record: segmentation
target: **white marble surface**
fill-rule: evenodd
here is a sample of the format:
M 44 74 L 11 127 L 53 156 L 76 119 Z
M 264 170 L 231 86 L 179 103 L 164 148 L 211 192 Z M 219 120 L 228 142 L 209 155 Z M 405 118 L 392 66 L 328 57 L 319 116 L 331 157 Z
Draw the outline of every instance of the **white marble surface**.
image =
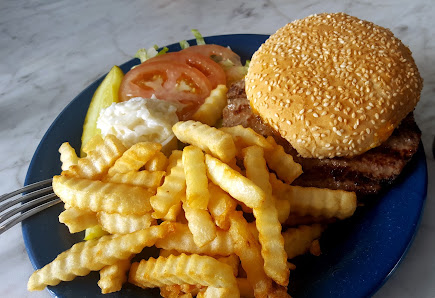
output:
M 415 117 L 422 131 L 429 169 L 429 181 L 428 198 L 420 229 L 407 256 L 396 272 L 374 297 L 435 297 L 435 201 L 435 162 L 430 153 L 431 144 L 435 131 L 435 13 L 431 0 L 337 1 L 296 1 L 274 0 L 252 1 L 243 0 L 197 1 L 179 0 L 137 1 L 106 1 L 4 0 L 0 4 L 0 194 L 17 188 L 23 185 L 25 174 L 33 153 L 44 133 L 56 116 L 79 92 L 104 73 L 113 65 L 128 61 L 138 48 L 155 44 L 163 45 L 191 38 L 189 29 L 197 28 L 205 35 L 236 33 L 271 33 L 288 22 L 314 13 L 342 11 L 374 22 L 389 28 L 411 48 L 425 83 L 420 103 L 416 109 Z M 24 248 L 20 227 L 16 227 L 0 236 L 0 297 L 49 297 L 48 291 L 33 293 L 26 292 L 27 279 L 33 270 Z

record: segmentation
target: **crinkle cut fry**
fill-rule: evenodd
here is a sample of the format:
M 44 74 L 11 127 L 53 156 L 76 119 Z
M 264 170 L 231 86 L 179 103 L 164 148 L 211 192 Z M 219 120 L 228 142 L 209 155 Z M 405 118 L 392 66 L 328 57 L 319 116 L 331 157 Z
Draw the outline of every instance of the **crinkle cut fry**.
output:
M 232 238 L 228 232 L 217 229 L 216 232 L 216 238 L 212 241 L 205 245 L 201 247 L 197 246 L 194 241 L 193 236 L 187 225 L 179 223 L 174 223 L 175 231 L 166 237 L 159 239 L 156 243 L 156 247 L 161 248 L 167 250 L 175 250 L 180 252 L 213 255 L 228 256 L 234 253 L 233 244 Z
M 73 246 L 68 250 L 57 256 L 55 260 L 33 273 L 29 279 L 28 286 L 29 291 L 43 290 L 48 285 L 56 285 L 63 281 L 69 281 L 73 279 L 77 276 L 85 276 L 91 271 L 95 271 L 100 270 L 107 265 L 111 265 L 120 260 L 129 258 L 133 254 L 138 254 L 144 247 L 154 245 L 156 240 L 164 237 L 169 233 L 173 231 L 172 223 L 164 223 L 158 226 L 155 226 L 129 234 L 123 235 L 109 235 L 96 239 L 78 243 Z
M 105 138 L 103 143 L 97 145 L 95 149 L 89 152 L 87 156 L 79 159 L 77 165 L 70 166 L 68 170 L 62 172 L 62 175 L 73 177 L 77 177 L 91 179 L 99 179 L 105 175 L 109 169 L 121 155 L 125 152 L 126 148 L 122 143 L 122 142 L 112 135 L 107 135 Z
M 283 232 L 283 235 L 285 243 L 285 247 L 289 260 L 297 256 L 305 253 L 309 250 L 311 245 L 314 240 L 320 238 L 322 232 L 323 232 L 326 226 L 318 224 L 314 224 L 309 226 L 305 225 L 302 225 L 296 228 L 290 228 Z
M 256 219 L 256 226 L 259 232 L 259 240 L 261 244 L 261 251 L 264 261 L 264 269 L 267 275 L 280 285 L 287 286 L 289 279 L 289 270 L 287 264 L 287 255 L 284 246 L 284 240 L 281 234 L 281 225 L 278 216 L 275 200 L 272 196 L 272 188 L 269 181 L 269 174 L 264 157 L 264 152 L 262 148 L 258 146 L 251 146 L 244 149 L 243 150 L 245 168 L 247 177 L 263 189 L 266 195 L 265 200 L 259 207 L 253 208 L 253 212 Z
M 130 278 L 139 283 L 145 282 L 142 285 L 147 285 L 151 284 L 155 287 L 160 287 L 165 285 L 180 284 L 189 284 L 193 285 L 198 284 L 211 287 L 224 288 L 237 288 L 237 282 L 230 265 L 220 262 L 214 258 L 209 256 L 202 256 L 195 254 L 190 255 L 182 254 L 177 256 L 171 255 L 168 257 L 150 258 L 147 260 L 141 260 L 135 272 L 130 273 Z
M 65 171 L 69 169 L 71 165 L 77 165 L 79 159 L 75 151 L 68 142 L 64 142 L 60 147 L 58 151 L 59 151 L 60 155 L 60 159 L 62 164 L 61 169 Z
M 156 220 L 151 217 L 151 213 L 147 213 L 142 215 L 124 215 L 116 213 L 109 213 L 101 211 L 97 213 L 97 218 L 99 223 L 103 229 L 111 234 L 126 234 L 134 232 L 143 229 L 148 228 Z
M 199 147 L 207 153 L 217 157 L 224 162 L 228 162 L 234 158 L 236 154 L 236 148 L 232 136 L 224 132 L 200 122 L 190 120 L 188 121 L 181 121 L 175 124 L 172 129 L 177 138 L 184 143 L 187 143 Z
M 116 160 L 114 164 L 108 171 L 108 175 L 112 176 L 117 173 L 126 173 L 132 171 L 137 171 L 149 161 L 162 147 L 162 145 L 158 143 L 146 142 L 141 142 L 135 144 L 124 152 L 120 158 Z
M 106 266 L 100 270 L 100 278 L 98 282 L 98 286 L 100 287 L 103 294 L 105 294 L 120 291 L 123 285 L 127 280 L 127 272 L 130 267 L 130 261 L 131 257 L 126 259 L 117 261 L 117 262 L 111 265 Z
M 112 213 L 131 214 L 144 214 L 152 210 L 149 200 L 152 194 L 151 192 L 141 187 L 114 183 L 104 182 L 93 180 L 60 176 L 53 176 L 53 190 L 65 204 L 82 209 L 91 210 L 95 212 L 104 211 Z
M 167 220 L 175 221 L 175 218 L 167 218 L 166 217 L 171 209 L 173 207 L 180 203 L 181 198 L 186 188 L 186 184 L 185 175 L 182 162 L 181 156 L 176 160 L 176 164 L 177 165 L 173 166 L 171 161 L 168 167 L 170 170 L 169 174 L 165 178 L 163 184 L 157 188 L 157 193 L 150 198 L 150 202 L 154 210 L 152 216 L 157 219 L 165 218 Z

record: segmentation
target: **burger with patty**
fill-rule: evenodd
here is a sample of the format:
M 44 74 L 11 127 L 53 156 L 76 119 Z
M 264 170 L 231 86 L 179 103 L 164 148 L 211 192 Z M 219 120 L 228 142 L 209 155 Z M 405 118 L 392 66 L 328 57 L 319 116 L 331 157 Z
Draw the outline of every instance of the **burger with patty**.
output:
M 311 16 L 288 24 L 272 35 L 253 55 L 245 80 L 234 84 L 228 92 L 228 105 L 224 111 L 223 126 L 241 125 L 252 128 L 263 135 L 272 135 L 303 166 L 304 172 L 294 183 L 300 185 L 355 191 L 360 197 L 378 193 L 383 185 L 390 183 L 397 177 L 419 147 L 420 131 L 415 123 L 412 113 L 419 99 L 423 83 L 410 51 L 390 30 L 342 13 L 325 14 Z

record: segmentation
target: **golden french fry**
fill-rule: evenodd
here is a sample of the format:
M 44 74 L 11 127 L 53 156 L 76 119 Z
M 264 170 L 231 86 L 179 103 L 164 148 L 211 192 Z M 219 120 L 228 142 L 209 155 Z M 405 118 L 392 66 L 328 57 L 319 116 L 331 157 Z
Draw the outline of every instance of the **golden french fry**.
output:
M 265 274 L 263 267 L 264 262 L 261 253 L 261 247 L 249 230 L 248 224 L 244 218 L 241 212 L 233 212 L 230 216 L 231 226 L 229 232 L 234 243 L 234 251 L 239 257 L 243 268 L 247 275 L 247 278 L 254 291 L 256 297 L 266 297 L 273 291 L 272 280 Z
M 169 156 L 168 160 L 167 169 L 166 167 L 166 172 L 169 173 L 172 168 L 177 165 L 178 161 L 178 160 L 182 158 L 182 151 L 180 150 L 173 150 L 171 155 Z
M 199 292 L 197 296 L 197 298 L 225 298 L 229 297 L 239 298 L 240 296 L 240 292 L 237 286 L 232 288 L 227 288 L 207 287 L 207 289 L 203 292 Z
M 165 171 L 167 167 L 168 163 L 168 158 L 161 152 L 156 152 L 156 154 L 144 165 L 145 170 L 152 172 L 157 171 Z
M 107 265 L 111 265 L 122 259 L 127 259 L 133 254 L 139 253 L 144 247 L 153 245 L 157 239 L 162 238 L 172 231 L 172 224 L 163 224 L 161 225 L 152 227 L 129 234 L 123 235 L 107 235 L 100 238 L 78 243 L 66 251 L 57 256 L 56 259 L 41 269 L 35 271 L 28 280 L 28 291 L 42 290 L 48 285 L 56 285 L 63 281 L 69 281 L 73 279 L 77 276 L 85 276 L 91 271 L 95 271 L 100 270 Z
M 290 213 L 291 207 L 290 203 L 288 200 L 282 199 L 275 199 L 275 202 L 276 208 L 278 212 L 278 218 L 280 223 L 285 223 L 288 218 Z
M 100 278 L 97 285 L 101 288 L 102 294 L 105 294 L 120 291 L 123 285 L 127 280 L 127 272 L 130 267 L 130 258 L 125 259 L 117 261 L 116 263 L 103 267 L 100 271 Z
M 207 154 L 206 154 L 205 158 L 207 169 L 207 174 L 210 180 L 232 196 L 235 199 L 242 202 L 249 207 L 253 208 L 261 205 L 265 198 L 265 194 L 263 190 L 250 180 L 234 170 L 229 166 L 217 159 Z
M 182 142 L 194 145 L 205 151 L 207 153 L 219 158 L 221 161 L 227 162 L 234 158 L 236 154 L 236 148 L 231 135 L 209 126 L 200 122 L 190 120 L 188 121 L 181 121 L 175 124 L 172 129 L 177 138 Z
M 126 173 L 132 171 L 137 171 L 149 161 L 162 147 L 162 145 L 158 143 L 148 142 L 142 142 L 135 144 L 123 153 L 123 154 L 108 171 L 108 175 L 112 176 L 117 173 Z
M 200 289 L 204 288 L 203 286 L 197 285 L 189 285 L 185 284 L 183 285 L 168 285 L 160 287 L 160 295 L 164 298 L 191 298 L 196 295 L 197 295 Z M 182 286 L 189 286 L 189 289 L 182 288 Z M 184 291 L 188 291 L 187 293 Z
M 299 255 L 301 255 L 309 251 L 310 248 L 313 241 L 320 238 L 321 234 L 325 228 L 323 225 L 317 224 L 309 226 L 303 225 L 296 228 L 291 228 L 282 233 L 283 235 L 285 243 L 285 247 L 289 260 Z
M 193 285 L 197 284 L 206 286 L 222 288 L 237 288 L 237 282 L 230 266 L 218 261 L 212 257 L 208 256 L 202 256 L 195 254 L 190 255 L 182 254 L 178 256 L 172 255 L 168 257 L 150 258 L 147 260 L 141 260 L 136 270 L 130 273 L 129 278 L 147 287 L 151 284 L 154 288 L 166 285 L 181 284 L 189 284 Z
M 68 170 L 72 165 L 77 165 L 79 159 L 75 151 L 67 141 L 60 146 L 59 151 L 60 155 L 60 159 L 62 163 L 61 169 L 64 171 Z
M 108 182 L 125 184 L 139 186 L 146 188 L 155 189 L 161 185 L 165 171 L 158 171 L 150 172 L 146 170 L 141 171 L 132 171 L 125 173 L 116 173 L 112 176 L 106 176 L 102 181 Z
M 95 150 L 96 147 L 104 143 L 103 136 L 102 138 L 101 134 L 96 134 L 98 135 L 95 135 L 84 144 L 81 149 L 81 155 L 82 159 L 84 157 L 92 151 Z
M 189 208 L 202 209 L 206 211 L 210 195 L 208 188 L 208 180 L 206 172 L 206 168 L 204 159 L 204 155 L 201 149 L 197 147 L 193 146 L 186 146 L 183 150 L 182 160 L 184 168 L 186 183 L 186 203 Z
M 227 98 L 226 96 L 228 89 L 225 85 L 219 85 L 211 91 L 209 96 L 205 100 L 204 102 L 199 108 L 192 116 L 193 120 L 195 120 L 211 126 L 215 125 L 218 119 L 222 118 L 222 112 L 227 104 Z
M 76 233 L 97 225 L 98 223 L 97 217 L 95 212 L 72 207 L 65 210 L 59 215 L 59 222 L 64 223 L 68 228 L 70 233 Z
M 160 239 L 156 242 L 156 247 L 161 248 L 167 250 L 174 250 L 185 253 L 205 254 L 213 256 L 217 255 L 224 256 L 228 256 L 234 253 L 233 242 L 231 237 L 228 232 L 223 231 L 219 229 L 216 230 L 216 238 L 209 243 L 201 247 L 197 246 L 194 241 L 192 233 L 186 224 L 174 223 L 175 231 L 168 237 Z
M 277 145 L 273 137 L 269 136 L 266 140 L 273 145 L 273 150 L 267 150 L 265 156 L 268 166 L 277 173 L 278 177 L 287 183 L 291 183 L 298 177 L 303 173 L 301 165 L 295 162 L 290 154 L 285 153 L 283 146 Z
M 325 218 L 331 218 L 335 217 L 339 219 L 344 219 L 350 217 L 355 212 L 357 205 L 357 200 L 355 192 L 348 192 L 341 190 L 336 190 L 308 187 L 293 186 L 284 183 L 271 174 L 270 177 L 270 181 L 273 186 L 273 191 L 278 198 L 289 200 L 292 209 L 291 213 L 301 216 L 309 216 Z
M 71 206 L 81 209 L 88 209 L 95 212 L 104 211 L 111 213 L 132 214 L 145 214 L 152 210 L 149 200 L 152 194 L 147 190 L 141 187 L 105 182 L 76 178 L 72 178 L 61 176 L 55 176 L 53 179 L 53 189 L 56 194 L 62 201 Z
M 114 164 L 117 159 L 123 154 L 126 149 L 122 142 L 112 135 L 108 135 L 104 138 L 104 142 L 97 145 L 95 149 L 89 152 L 87 156 L 79 159 L 77 165 L 73 165 L 67 170 L 62 172 L 62 176 L 63 175 L 70 177 L 84 178 L 91 179 L 99 179 L 105 175 L 110 167 Z
M 152 216 L 157 219 L 161 219 L 162 218 L 166 220 L 174 221 L 178 212 L 173 212 L 179 209 L 181 197 L 185 192 L 186 187 L 186 183 L 184 170 L 182 165 L 182 161 L 181 156 L 177 161 L 176 166 L 172 166 L 171 157 L 169 163 L 168 168 L 171 167 L 170 172 L 165 178 L 163 184 L 157 188 L 157 193 L 150 198 L 150 203 L 154 210 Z M 172 210 L 172 212 L 168 211 Z
M 261 147 L 265 149 L 273 149 L 273 145 L 267 141 L 265 137 L 257 133 L 251 128 L 246 128 L 241 125 L 230 127 L 225 127 L 219 128 L 220 130 L 230 134 L 232 136 L 238 150 L 251 146 L 256 145 Z
M 151 213 L 141 214 L 142 215 L 126 214 L 124 215 L 116 213 L 110 213 L 101 211 L 97 213 L 97 218 L 99 223 L 103 229 L 111 234 L 126 234 L 150 227 L 155 220 L 151 217 Z
M 217 226 L 224 230 L 228 230 L 230 226 L 229 214 L 236 209 L 237 205 L 236 201 L 218 186 L 210 182 L 209 184 L 210 198 L 208 204 L 208 209 L 214 220 Z
M 269 174 L 264 156 L 263 148 L 257 146 L 251 146 L 243 149 L 244 163 L 246 171 L 246 176 L 252 181 L 262 188 L 266 195 L 263 203 L 258 207 L 253 208 L 253 213 L 256 219 L 256 224 L 259 234 L 259 239 L 261 246 L 261 254 L 264 260 L 264 272 L 277 283 L 283 286 L 287 286 L 289 279 L 289 270 L 287 264 L 287 256 L 284 247 L 284 240 L 281 234 L 281 225 L 278 216 L 275 200 L 272 196 L 272 188 L 269 181 Z
M 190 231 L 192 232 L 194 242 L 197 246 L 201 247 L 213 241 L 216 237 L 216 226 L 212 220 L 211 216 L 207 210 L 192 208 L 188 207 L 187 204 L 183 203 L 183 207 Z
M 217 258 L 217 260 L 226 264 L 227 264 L 232 268 L 234 276 L 237 277 L 238 273 L 238 269 L 239 267 L 240 261 L 239 257 L 236 254 L 232 254 L 232 255 L 225 257 L 221 257 Z

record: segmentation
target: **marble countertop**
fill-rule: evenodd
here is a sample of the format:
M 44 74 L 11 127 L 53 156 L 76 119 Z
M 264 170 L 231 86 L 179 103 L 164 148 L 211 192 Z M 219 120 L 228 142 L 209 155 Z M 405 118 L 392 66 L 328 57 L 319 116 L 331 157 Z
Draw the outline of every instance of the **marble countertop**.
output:
M 10 0 L 0 1 L 0 194 L 19 188 L 23 185 L 26 172 L 34 151 L 48 127 L 65 106 L 83 89 L 110 69 L 112 65 L 122 63 L 130 59 L 137 49 L 157 44 L 164 45 L 191 38 L 190 29 L 197 28 L 204 35 L 212 35 L 236 33 L 254 33 L 269 34 L 290 21 L 320 12 L 345 12 L 389 28 L 411 49 L 424 81 L 424 87 L 420 102 L 415 111 L 415 118 L 423 133 L 422 139 L 426 149 L 429 177 L 428 197 L 420 228 L 409 252 L 394 274 L 374 297 L 435 297 L 435 201 L 435 162 L 430 150 L 435 133 L 435 11 L 430 0 L 393 0 L 329 1 L 296 1 L 274 0 L 252 1 L 240 0 L 192 1 L 185 0 L 133 1 L 108 1 Z M 50 297 L 47 291 L 29 293 L 26 289 L 27 280 L 33 270 L 25 250 L 20 227 L 17 226 L 0 236 L 0 297 Z

